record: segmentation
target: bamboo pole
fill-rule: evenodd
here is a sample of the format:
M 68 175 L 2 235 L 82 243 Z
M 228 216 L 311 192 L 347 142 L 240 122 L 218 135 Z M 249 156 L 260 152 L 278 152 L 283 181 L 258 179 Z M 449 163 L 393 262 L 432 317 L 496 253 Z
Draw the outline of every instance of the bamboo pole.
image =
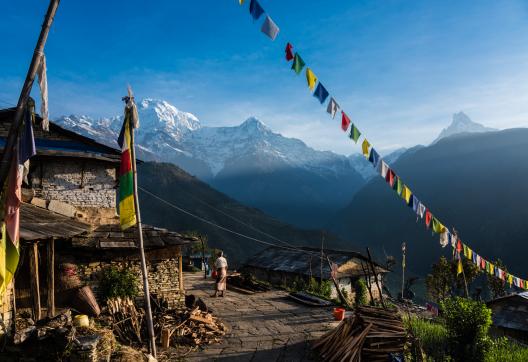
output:
M 38 257 L 38 242 L 33 242 L 29 249 L 30 261 L 29 259 L 30 275 L 30 287 L 32 298 L 32 302 L 33 316 L 35 323 L 41 319 L 41 304 L 39 282 Z
M 54 267 L 55 251 L 55 247 L 54 238 L 48 239 L 47 248 L 47 285 L 48 289 L 47 294 L 47 318 L 53 318 L 55 314 L 55 304 L 54 273 Z
M 143 235 L 138 196 L 137 179 L 137 169 L 135 153 L 134 130 L 131 124 L 129 125 L 130 131 L 131 143 L 130 147 L 132 160 L 133 176 L 134 205 L 136 214 L 138 235 L 143 282 L 145 305 L 147 326 L 149 338 L 150 352 L 156 359 L 156 348 L 151 307 L 148 280 L 148 275 L 144 247 Z M 130 122 L 130 119 L 124 120 Z
M 59 5 L 60 0 L 51 0 L 43 23 L 42 27 L 31 61 L 18 101 L 14 119 L 10 127 L 0 164 L 0 185 L 4 185 L 6 181 L 13 154 L 13 150 L 17 139 L 23 116 L 25 107 L 30 94 L 37 71 L 40 64 L 40 61 L 51 25 Z

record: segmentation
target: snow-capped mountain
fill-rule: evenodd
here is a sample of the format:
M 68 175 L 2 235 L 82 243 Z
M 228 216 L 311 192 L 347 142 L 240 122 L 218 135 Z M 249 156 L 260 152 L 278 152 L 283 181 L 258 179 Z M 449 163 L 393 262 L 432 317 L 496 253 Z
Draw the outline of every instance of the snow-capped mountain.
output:
M 145 99 L 138 103 L 140 126 L 135 135 L 139 158 L 173 163 L 210 184 L 221 191 L 245 203 L 262 209 L 289 222 L 305 226 L 322 225 L 331 214 L 347 204 L 355 193 L 365 182 L 355 169 L 349 158 L 327 151 L 316 151 L 300 140 L 286 137 L 274 132 L 258 119 L 251 117 L 238 126 L 224 127 L 204 127 L 194 115 L 182 111 L 163 100 Z M 122 116 L 95 120 L 88 117 L 71 115 L 54 120 L 57 124 L 114 147 L 122 124 Z M 365 166 L 370 164 L 363 160 Z
M 443 129 L 439 135 L 432 143 L 433 144 L 437 142 L 441 139 L 447 137 L 457 134 L 464 133 L 479 133 L 484 132 L 497 131 L 497 129 L 491 128 L 478 123 L 474 122 L 463 112 L 453 114 L 452 123 L 448 127 Z

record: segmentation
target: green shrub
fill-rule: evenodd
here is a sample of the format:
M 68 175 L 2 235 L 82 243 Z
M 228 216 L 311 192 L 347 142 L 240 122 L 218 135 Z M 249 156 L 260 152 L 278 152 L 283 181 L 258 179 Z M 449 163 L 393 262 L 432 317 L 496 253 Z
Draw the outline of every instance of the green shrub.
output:
M 320 295 L 326 298 L 330 298 L 332 293 L 332 285 L 333 283 L 327 280 L 323 280 L 323 282 L 319 285 L 319 289 L 318 291 Z
M 302 277 L 296 276 L 293 281 L 292 284 L 292 289 L 295 291 L 303 291 L 306 289 L 306 285 L 305 281 L 301 278 Z
M 365 305 L 367 302 L 367 289 L 365 281 L 361 278 L 360 278 L 355 281 L 354 285 L 355 297 L 355 305 L 358 306 Z
M 491 317 L 491 310 L 483 303 L 459 297 L 450 297 L 441 302 L 441 308 L 443 312 L 443 317 L 448 334 L 449 353 L 455 361 L 483 361 L 486 353 L 490 346 L 490 340 L 487 334 L 490 326 L 492 322 Z
M 100 287 L 102 295 L 107 299 L 112 298 L 120 297 L 124 298 L 128 297 L 133 298 L 138 294 L 138 287 L 137 289 L 138 280 L 136 274 L 127 268 L 120 269 L 115 267 L 108 267 L 102 271 L 100 282 Z
M 486 354 L 485 361 L 488 362 L 521 362 L 528 361 L 528 348 L 518 344 L 510 341 L 506 338 L 503 337 L 493 341 L 489 350 Z
M 448 333 L 446 328 L 442 324 L 412 316 L 412 317 L 404 319 L 405 326 L 410 333 L 416 337 L 421 347 L 427 356 L 429 358 L 434 361 L 445 361 L 448 348 Z

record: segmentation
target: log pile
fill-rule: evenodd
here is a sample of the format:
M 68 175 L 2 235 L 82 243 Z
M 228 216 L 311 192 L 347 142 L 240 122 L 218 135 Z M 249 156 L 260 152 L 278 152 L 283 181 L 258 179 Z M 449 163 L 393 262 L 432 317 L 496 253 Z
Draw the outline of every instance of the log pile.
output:
M 356 309 L 354 315 L 345 319 L 333 330 L 327 333 L 314 343 L 313 347 L 319 354 L 323 361 L 374 361 L 387 361 L 390 354 L 398 354 L 403 352 L 407 334 L 400 316 L 396 310 L 387 310 L 379 308 L 362 306 Z

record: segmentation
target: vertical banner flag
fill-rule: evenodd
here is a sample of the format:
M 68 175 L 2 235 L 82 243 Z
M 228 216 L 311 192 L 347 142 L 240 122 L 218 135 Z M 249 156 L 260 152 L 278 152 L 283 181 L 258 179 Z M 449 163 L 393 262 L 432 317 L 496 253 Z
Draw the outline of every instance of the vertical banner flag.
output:
M 351 123 L 351 121 L 344 111 L 342 111 L 342 121 L 341 126 L 342 130 L 346 132 L 348 128 Z M 355 141 L 357 142 L 356 139 Z M 329 104 L 330 106 L 330 103 Z M 352 136 L 352 133 L 351 134 Z
M 39 66 L 37 70 L 38 80 L 38 84 L 40 89 L 41 101 L 41 106 L 42 128 L 45 131 L 49 131 L 48 104 L 48 97 L 47 74 L 46 59 L 44 54 L 42 53 Z
M 133 129 L 139 126 L 138 122 L 137 111 L 133 98 L 129 89 L 129 96 L 125 98 L 126 102 L 124 120 L 122 128 L 118 139 L 118 143 L 121 148 L 121 160 L 119 174 L 119 209 L 121 230 L 124 230 L 132 226 L 136 225 L 136 216 L 134 198 L 132 161 L 131 148 L 131 136 Z
M 353 123 L 350 130 L 350 134 L 349 136 L 357 145 L 357 142 L 361 134 L 361 133 Z
M 319 82 L 317 86 L 313 95 L 315 97 L 319 100 L 321 104 L 323 104 L 328 96 L 329 94 L 325 87 L 323 86 L 321 82 Z
M 293 52 L 292 53 L 293 46 L 288 42 L 285 48 L 285 56 L 287 61 L 291 61 L 294 57 Z
M 0 249 L 0 297 L 7 287 L 6 283 L 7 281 L 6 258 L 6 246 L 7 248 L 6 241 L 7 243 L 6 236 L 6 227 L 5 222 L 2 222 L 1 225 Z
M 262 14 L 264 13 L 264 10 L 258 2 L 257 0 L 251 0 L 249 8 L 249 11 L 252 17 L 255 21 L 259 19 Z
M 362 152 L 364 156 L 368 158 L 369 154 L 369 150 L 370 144 L 367 140 L 368 139 L 364 139 L 363 143 L 362 144 Z
M 307 67 L 306 72 L 306 76 L 307 82 L 309 89 L 313 91 L 316 83 L 317 83 L 317 78 L 313 72 L 309 67 Z
M 336 114 L 340 107 L 339 106 L 333 97 L 331 97 L 327 107 L 327 113 L 329 113 L 332 117 L 334 119 Z
M 266 16 L 266 18 L 263 24 L 262 23 L 261 32 L 262 32 L 268 36 L 273 42 L 277 36 L 279 32 L 279 28 L 278 27 L 269 16 Z
M 242 5 L 243 5 L 244 1 L 245 0 L 239 0 L 239 4 Z
M 305 64 L 305 63 L 302 59 L 298 53 L 295 53 L 293 63 L 291 69 L 292 69 L 297 73 L 295 74 L 300 74 L 301 71 Z

